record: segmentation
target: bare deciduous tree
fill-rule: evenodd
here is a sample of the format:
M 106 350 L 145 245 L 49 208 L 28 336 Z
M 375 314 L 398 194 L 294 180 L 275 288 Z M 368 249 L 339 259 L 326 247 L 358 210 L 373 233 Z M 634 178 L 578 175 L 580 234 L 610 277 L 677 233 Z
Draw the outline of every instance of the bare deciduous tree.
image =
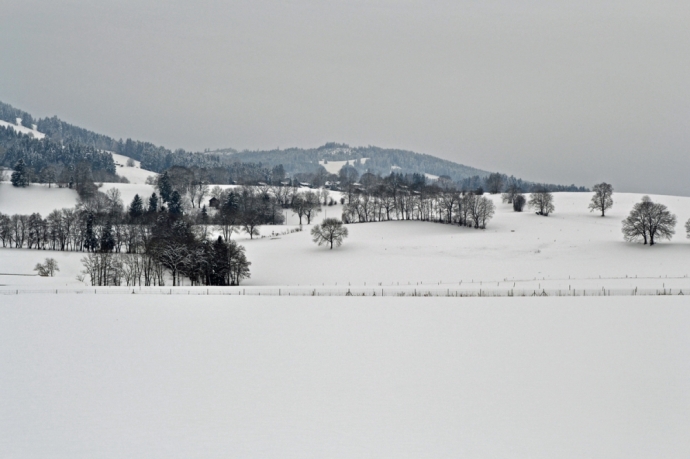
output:
M 613 191 L 613 186 L 602 181 L 602 183 L 594 185 L 593 190 L 594 194 L 589 205 L 590 212 L 593 211 L 601 211 L 601 216 L 605 217 L 605 211 L 612 207 L 613 203 L 612 197 Z
M 512 204 L 516 196 L 521 195 L 522 191 L 520 187 L 515 183 L 512 183 L 507 186 L 505 191 L 502 195 L 502 202 L 505 203 Z
M 544 187 L 538 186 L 531 193 L 529 204 L 530 207 L 536 209 L 538 215 L 546 216 L 555 211 L 555 207 L 553 203 L 553 194 Z
M 318 194 L 312 191 L 305 192 L 304 198 L 306 203 L 305 210 L 305 215 L 307 218 L 307 224 L 310 224 L 311 218 L 317 214 L 321 212 L 321 205 L 320 200 Z
M 495 207 L 492 200 L 483 196 L 474 196 L 470 204 L 469 213 L 475 229 L 476 228 L 486 229 L 486 224 L 493 216 L 495 211 Z
M 315 225 L 310 232 L 313 237 L 313 241 L 319 245 L 328 244 L 330 245 L 330 249 L 332 249 L 334 244 L 338 247 L 338 246 L 342 245 L 343 239 L 348 236 L 348 229 L 344 226 L 342 221 L 332 218 L 327 218 L 319 225 Z
M 675 232 L 676 216 L 669 211 L 665 205 L 652 202 L 649 196 L 644 196 L 640 203 L 635 204 L 629 215 L 623 222 L 622 232 L 626 241 L 633 242 L 642 240 L 645 244 L 654 245 L 657 239 L 670 239 Z
M 46 277 L 51 276 L 49 277 L 54 277 L 56 271 L 60 271 L 58 264 L 56 260 L 52 258 L 46 258 L 43 264 L 39 263 L 35 265 L 34 271 L 37 271 L 39 276 Z

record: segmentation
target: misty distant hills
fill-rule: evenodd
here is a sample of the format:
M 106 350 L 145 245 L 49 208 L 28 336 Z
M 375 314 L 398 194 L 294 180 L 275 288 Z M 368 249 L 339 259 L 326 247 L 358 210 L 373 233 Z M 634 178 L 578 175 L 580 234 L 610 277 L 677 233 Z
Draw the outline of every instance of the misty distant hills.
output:
M 172 150 L 146 142 L 129 139 L 119 140 L 65 122 L 56 117 L 36 119 L 29 113 L 0 102 L 0 120 L 13 124 L 21 117 L 21 124 L 27 128 L 35 126 L 38 131 L 45 134 L 47 141 L 79 146 L 96 150 L 105 150 L 130 157 L 141 162 L 141 168 L 160 173 L 174 166 L 229 170 L 231 175 L 239 169 L 244 176 L 260 177 L 264 172 L 281 165 L 289 176 L 316 172 L 329 163 L 347 162 L 355 167 L 359 173 L 369 172 L 385 176 L 393 172 L 404 174 L 422 174 L 428 177 L 445 176 L 468 187 L 480 186 L 489 172 L 429 155 L 405 150 L 380 148 L 375 146 L 351 147 L 347 144 L 331 143 L 315 148 L 293 148 L 263 151 L 237 151 L 231 148 L 201 152 L 191 152 L 180 149 Z M 3 153 L 14 144 L 12 159 L 21 156 L 23 152 L 17 152 L 17 147 L 11 137 L 6 136 L 5 142 L 0 145 L 0 165 L 3 165 Z M 585 191 L 582 187 L 546 184 L 555 191 Z M 331 173 L 338 173 L 333 167 L 326 167 Z M 25 153 L 35 155 L 37 148 L 33 147 L 33 151 Z M 520 180 L 526 187 L 533 183 Z

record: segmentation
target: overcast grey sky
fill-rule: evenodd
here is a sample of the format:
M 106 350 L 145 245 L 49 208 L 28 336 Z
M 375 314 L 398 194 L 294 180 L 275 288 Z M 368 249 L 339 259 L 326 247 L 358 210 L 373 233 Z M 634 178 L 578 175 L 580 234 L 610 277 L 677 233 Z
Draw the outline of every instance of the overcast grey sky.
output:
M 200 149 L 225 147 L 256 149 L 317 146 L 328 141 L 411 149 L 491 171 L 497 170 L 532 180 L 587 185 L 606 180 L 619 190 L 690 195 L 690 1 L 540 1 L 494 1 L 284 0 L 182 1 L 120 0 L 116 2 L 75 0 L 0 0 L 0 99 L 41 117 L 55 114 L 69 122 L 117 137 L 147 140 L 173 148 Z

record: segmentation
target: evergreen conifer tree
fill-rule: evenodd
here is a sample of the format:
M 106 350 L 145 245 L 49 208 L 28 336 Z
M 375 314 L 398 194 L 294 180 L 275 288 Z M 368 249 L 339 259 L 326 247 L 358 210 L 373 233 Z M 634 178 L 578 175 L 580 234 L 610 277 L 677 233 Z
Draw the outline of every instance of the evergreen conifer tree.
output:
M 182 215 L 182 207 L 181 196 L 177 191 L 173 191 L 170 197 L 169 206 L 169 213 L 173 215 Z
M 93 229 L 94 223 L 94 217 L 93 213 L 89 212 L 86 218 L 86 227 L 84 239 L 84 246 L 87 251 L 95 251 L 97 247 L 98 242 Z
M 171 181 L 167 171 L 159 178 L 158 187 L 162 201 L 168 203 L 169 203 L 172 198 L 173 193 L 173 189 Z
M 149 199 L 148 204 L 148 211 L 149 213 L 153 213 L 157 211 L 158 210 L 159 202 L 157 194 L 154 192 Z
M 133 219 L 137 219 L 143 215 L 144 211 L 143 202 L 141 198 L 136 194 L 130 206 L 129 211 L 129 216 Z
M 26 167 L 25 163 L 23 159 L 19 159 L 14 168 L 14 171 L 11 175 L 11 182 L 13 186 L 18 187 L 25 187 L 29 185 L 29 182 L 27 174 Z
M 112 230 L 112 226 L 110 222 L 107 222 L 102 231 L 100 243 L 100 252 L 110 252 L 114 249 L 115 245 L 115 241 Z

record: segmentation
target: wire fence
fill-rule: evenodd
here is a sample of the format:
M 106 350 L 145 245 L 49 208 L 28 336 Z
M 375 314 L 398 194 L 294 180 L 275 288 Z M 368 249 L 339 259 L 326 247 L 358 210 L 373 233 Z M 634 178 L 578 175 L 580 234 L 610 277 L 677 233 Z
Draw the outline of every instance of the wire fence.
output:
M 683 289 L 648 289 L 628 288 L 606 289 L 479 289 L 469 290 L 444 288 L 428 289 L 413 288 L 405 289 L 388 287 L 378 288 L 354 287 L 341 288 L 321 287 L 216 287 L 209 288 L 202 287 L 94 287 L 78 289 L 42 289 L 0 288 L 0 295 L 44 294 L 49 295 L 72 294 L 94 295 L 113 294 L 174 295 L 284 296 L 316 296 L 320 297 L 339 296 L 380 297 L 535 297 L 647 296 L 690 295 L 690 287 Z

